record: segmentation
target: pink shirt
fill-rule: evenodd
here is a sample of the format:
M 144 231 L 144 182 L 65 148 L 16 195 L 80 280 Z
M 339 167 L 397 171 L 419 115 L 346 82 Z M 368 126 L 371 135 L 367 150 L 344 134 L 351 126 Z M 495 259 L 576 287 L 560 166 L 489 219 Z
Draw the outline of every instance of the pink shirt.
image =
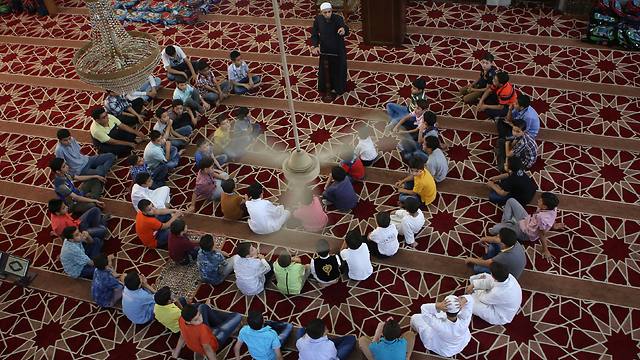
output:
M 540 210 L 533 214 L 528 216 L 523 219 L 519 221 L 519 226 L 522 232 L 527 235 L 530 241 L 535 241 L 539 240 L 539 230 L 546 231 L 550 230 L 554 223 L 557 215 L 557 208 L 552 210 Z
M 423 124 L 424 120 L 424 116 L 425 112 L 424 110 L 420 116 L 417 116 L 416 112 L 414 111 L 410 114 L 415 117 L 415 121 L 414 123 L 416 127 L 419 127 Z
M 315 232 L 321 231 L 326 225 L 328 221 L 328 217 L 325 213 L 323 209 L 322 205 L 318 197 L 314 196 L 311 204 L 309 205 L 299 207 L 298 209 L 294 211 L 293 216 L 298 219 L 303 223 L 303 226 L 306 231 Z

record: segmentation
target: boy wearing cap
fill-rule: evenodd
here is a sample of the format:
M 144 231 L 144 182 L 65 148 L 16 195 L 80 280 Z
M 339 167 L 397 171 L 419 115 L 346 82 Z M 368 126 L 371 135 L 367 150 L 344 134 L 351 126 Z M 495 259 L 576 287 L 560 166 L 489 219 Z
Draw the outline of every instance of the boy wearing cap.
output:
M 390 121 L 388 127 L 390 129 L 398 123 L 401 119 L 415 110 L 418 100 L 426 100 L 426 95 L 424 91 L 426 84 L 425 79 L 419 78 L 414 80 L 411 86 L 411 95 L 407 100 L 405 105 L 394 103 L 387 103 L 386 108 L 387 113 L 390 117 Z

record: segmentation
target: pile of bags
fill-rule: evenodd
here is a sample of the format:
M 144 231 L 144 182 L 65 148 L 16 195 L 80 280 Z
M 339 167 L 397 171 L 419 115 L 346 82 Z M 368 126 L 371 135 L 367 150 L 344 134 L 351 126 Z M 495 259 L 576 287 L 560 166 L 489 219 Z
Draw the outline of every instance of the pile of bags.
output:
M 585 41 L 598 44 L 610 46 L 619 46 L 629 50 L 640 50 L 640 0 L 599 0 L 597 4 L 592 11 Z
M 207 13 L 211 11 L 213 6 L 220 2 L 220 0 L 126 0 L 115 0 L 114 5 L 117 17 L 122 21 L 141 22 L 146 22 L 156 24 L 170 25 L 181 24 L 194 24 L 198 19 L 199 13 Z

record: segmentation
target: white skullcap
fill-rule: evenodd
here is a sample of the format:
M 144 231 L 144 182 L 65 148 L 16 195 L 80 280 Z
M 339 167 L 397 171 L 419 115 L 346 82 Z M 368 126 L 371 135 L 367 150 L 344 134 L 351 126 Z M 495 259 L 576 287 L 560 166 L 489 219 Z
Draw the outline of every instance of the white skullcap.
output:
M 459 312 L 461 308 L 460 303 L 457 296 L 451 295 L 449 295 L 445 297 L 446 312 L 451 313 L 457 313 Z
M 321 11 L 330 10 L 332 9 L 332 7 L 331 3 L 327 2 L 325 2 L 320 5 L 320 9 Z

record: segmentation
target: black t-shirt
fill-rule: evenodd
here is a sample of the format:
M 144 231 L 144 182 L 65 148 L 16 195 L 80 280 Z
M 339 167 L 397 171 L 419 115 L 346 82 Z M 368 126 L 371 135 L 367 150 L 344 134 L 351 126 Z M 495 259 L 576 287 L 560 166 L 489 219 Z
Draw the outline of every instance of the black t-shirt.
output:
M 332 255 L 325 259 L 318 257 L 313 260 L 314 264 L 314 268 L 317 279 L 324 282 L 330 282 L 336 279 L 340 276 L 340 264 L 337 255 Z
M 508 192 L 510 196 L 516 199 L 521 205 L 526 206 L 533 198 L 537 189 L 537 186 L 534 182 L 524 171 L 519 171 L 516 173 L 512 173 L 506 178 L 501 181 L 499 185 L 504 191 Z

